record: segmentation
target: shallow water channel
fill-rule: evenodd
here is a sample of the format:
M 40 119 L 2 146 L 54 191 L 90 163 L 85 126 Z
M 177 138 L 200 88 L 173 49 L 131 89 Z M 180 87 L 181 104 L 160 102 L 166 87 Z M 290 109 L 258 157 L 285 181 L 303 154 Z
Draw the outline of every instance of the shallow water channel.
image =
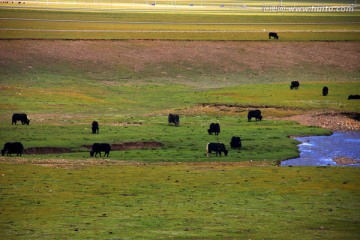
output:
M 330 136 L 320 136 L 300 137 L 294 138 L 302 143 L 297 146 L 299 146 L 300 156 L 299 158 L 291 159 L 282 162 L 280 166 L 326 166 L 330 165 L 335 166 L 360 166 L 360 132 L 335 132 Z M 334 159 L 344 157 L 352 159 L 357 160 L 357 163 L 343 164 L 339 164 L 334 161 Z

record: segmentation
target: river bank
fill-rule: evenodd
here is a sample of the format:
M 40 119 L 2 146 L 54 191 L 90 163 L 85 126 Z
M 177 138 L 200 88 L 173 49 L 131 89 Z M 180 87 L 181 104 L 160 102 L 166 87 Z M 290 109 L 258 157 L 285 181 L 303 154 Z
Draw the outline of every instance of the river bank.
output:
M 360 131 L 360 113 L 350 112 L 328 112 L 312 111 L 308 113 L 301 115 L 296 115 L 284 118 L 284 120 L 288 120 L 295 121 L 302 125 L 309 126 L 316 126 L 334 131 L 339 131 L 344 132 L 353 131 L 355 132 Z

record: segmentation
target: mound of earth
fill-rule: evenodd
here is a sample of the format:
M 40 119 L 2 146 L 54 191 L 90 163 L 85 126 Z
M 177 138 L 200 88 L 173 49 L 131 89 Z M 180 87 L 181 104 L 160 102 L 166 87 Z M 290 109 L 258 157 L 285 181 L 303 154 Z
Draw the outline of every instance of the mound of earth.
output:
M 29 147 L 31 148 L 26 148 L 24 151 L 25 154 L 53 154 L 68 153 L 73 152 L 70 148 L 52 147 Z
M 220 170 L 224 171 L 224 169 L 236 167 L 265 166 L 272 166 L 273 163 L 266 161 L 259 162 L 255 161 L 237 162 L 185 162 L 183 163 L 175 162 L 147 163 L 143 162 L 127 161 L 104 159 L 91 159 L 91 158 L 83 160 L 77 159 L 78 160 L 70 159 L 49 158 L 45 159 L 29 159 L 21 157 L 4 157 L 0 156 L 0 163 L 21 164 L 26 164 L 37 165 L 46 167 L 63 168 L 80 168 L 92 166 L 113 166 L 117 165 L 124 166 L 135 166 L 156 165 L 167 166 L 180 165 L 187 166 L 191 169 L 199 171 L 200 170 L 212 170 L 216 171 L 220 169 Z
M 139 149 L 157 148 L 162 147 L 165 145 L 159 142 L 152 141 L 150 142 L 127 142 L 121 143 L 111 144 L 112 150 L 120 150 Z
M 301 115 L 297 115 L 285 118 L 285 120 L 290 120 L 298 122 L 302 125 L 309 126 L 316 126 L 334 131 L 360 131 L 360 124 L 359 117 L 360 119 L 360 114 L 351 112 L 349 113 L 325 112 L 327 113 L 321 112 L 314 112 Z
M 341 165 L 345 165 L 356 164 L 360 163 L 360 161 L 358 160 L 346 157 L 337 157 L 339 158 L 335 158 L 334 160 L 337 164 Z
M 117 150 L 120 151 L 135 149 L 147 149 L 163 147 L 165 145 L 161 143 L 155 141 L 151 141 L 149 142 L 128 142 L 111 144 L 112 150 L 115 151 Z M 75 151 L 70 148 L 58 147 L 32 147 L 24 149 L 24 154 L 53 154 L 70 153 Z M 84 147 L 90 150 L 91 149 L 91 145 L 85 145 L 82 147 Z
M 164 144 L 154 141 L 144 142 L 138 141 L 140 142 L 131 142 L 117 143 L 111 144 L 111 149 L 116 151 L 116 150 L 120 151 L 136 149 L 147 149 L 163 147 L 164 145 Z M 89 145 L 85 145 L 82 147 L 85 147 L 89 149 L 93 146 Z

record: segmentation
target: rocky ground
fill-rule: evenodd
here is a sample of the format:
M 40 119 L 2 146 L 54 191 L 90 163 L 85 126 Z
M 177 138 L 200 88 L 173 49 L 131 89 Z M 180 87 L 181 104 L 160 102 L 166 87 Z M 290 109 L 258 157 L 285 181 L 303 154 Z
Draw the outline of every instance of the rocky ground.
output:
M 358 160 L 346 157 L 337 157 L 339 158 L 335 158 L 334 161 L 339 165 L 343 165 L 358 164 L 360 161 Z
M 359 122 L 360 113 L 347 113 L 325 112 L 312 112 L 302 115 L 297 115 L 289 117 L 283 118 L 286 120 L 290 120 L 298 122 L 302 125 L 309 126 L 316 126 L 334 131 L 360 131 L 360 120 Z

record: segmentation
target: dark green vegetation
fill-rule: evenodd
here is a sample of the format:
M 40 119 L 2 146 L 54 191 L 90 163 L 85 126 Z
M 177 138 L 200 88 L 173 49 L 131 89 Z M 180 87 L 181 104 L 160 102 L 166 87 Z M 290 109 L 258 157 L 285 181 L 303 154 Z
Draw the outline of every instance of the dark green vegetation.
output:
M 359 208 L 359 180 L 357 168 L 312 167 L 294 168 L 258 167 L 246 167 L 219 165 L 191 165 L 89 167 L 80 169 L 57 169 L 31 165 L 12 165 L 2 164 L 0 172 L 1 195 L 0 200 L 0 227 L 3 239 L 189 239 L 292 239 L 296 240 L 311 239 L 359 239 Z

